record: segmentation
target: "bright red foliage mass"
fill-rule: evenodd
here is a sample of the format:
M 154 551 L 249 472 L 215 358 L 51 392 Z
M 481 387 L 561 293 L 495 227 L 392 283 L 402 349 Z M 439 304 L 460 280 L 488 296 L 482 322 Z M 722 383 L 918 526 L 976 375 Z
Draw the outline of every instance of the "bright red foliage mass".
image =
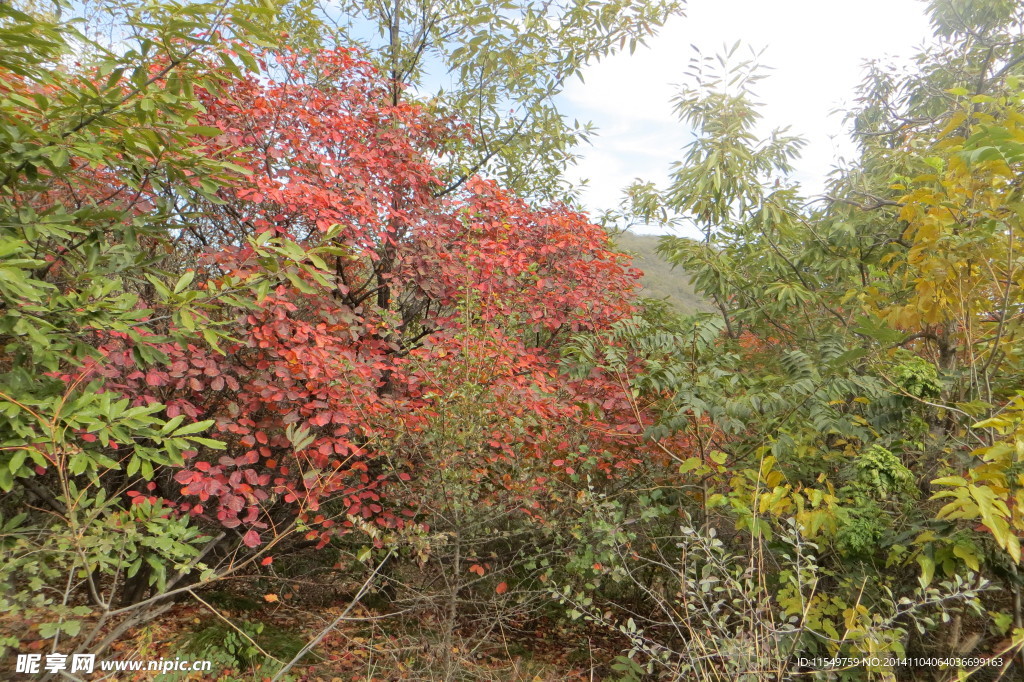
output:
M 320 513 L 322 504 L 343 502 L 343 511 L 383 525 L 400 525 L 404 516 L 386 504 L 387 482 L 399 479 L 414 486 L 418 467 L 443 465 L 409 440 L 431 423 L 435 401 L 469 379 L 484 390 L 492 419 L 487 451 L 473 454 L 479 466 L 521 458 L 565 460 L 566 425 L 584 421 L 579 403 L 609 391 L 605 376 L 570 383 L 558 370 L 560 344 L 572 333 L 598 332 L 631 313 L 637 272 L 629 268 L 628 258 L 611 250 L 605 232 L 563 205 L 536 209 L 488 181 L 473 179 L 445 194 L 432 162 L 462 130 L 412 104 L 390 105 L 388 84 L 353 52 L 337 51 L 310 56 L 268 55 L 264 77 L 231 80 L 222 93 L 205 95 L 202 125 L 223 131 L 206 142 L 212 155 L 247 148 L 247 173 L 181 235 L 195 260 L 199 287 L 268 276 L 272 283 L 253 309 L 225 306 L 220 319 L 232 322 L 227 332 L 239 341 L 218 354 L 200 340 L 185 348 L 160 343 L 171 362 L 165 367 L 138 367 L 128 339 L 112 337 L 106 346 L 108 387 L 142 402 L 163 402 L 171 416 L 216 420 L 213 436 L 227 443 L 226 451 L 194 451 L 172 478 L 181 488 L 160 490 L 192 514 L 210 515 L 226 527 L 246 527 L 245 544 L 260 544 L 262 531 L 297 517 L 315 527 L 310 536 L 325 541 L 336 521 Z M 280 250 L 298 257 L 271 264 L 251 238 L 280 237 Z M 319 279 L 300 265 L 304 252 L 329 245 L 332 261 L 308 260 L 321 270 Z M 512 442 L 500 428 L 513 417 L 527 425 Z M 598 447 L 607 453 L 618 426 L 604 426 Z M 622 459 L 636 457 L 628 446 Z

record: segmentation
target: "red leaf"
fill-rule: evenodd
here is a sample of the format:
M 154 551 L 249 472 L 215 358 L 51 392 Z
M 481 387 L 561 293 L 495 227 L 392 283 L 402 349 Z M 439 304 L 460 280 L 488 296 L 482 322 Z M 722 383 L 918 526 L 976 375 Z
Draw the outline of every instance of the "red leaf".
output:
M 254 530 L 250 530 L 242 537 L 242 542 L 247 546 L 251 548 L 260 545 L 262 541 L 259 534 Z

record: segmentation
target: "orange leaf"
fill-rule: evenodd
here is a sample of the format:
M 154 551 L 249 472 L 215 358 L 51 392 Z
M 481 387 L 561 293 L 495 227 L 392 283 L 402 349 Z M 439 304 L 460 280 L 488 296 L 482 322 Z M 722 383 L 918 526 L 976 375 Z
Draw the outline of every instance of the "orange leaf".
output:
M 279 601 L 278 595 L 271 593 L 263 595 L 264 600 L 271 603 Z
M 502 582 L 497 585 L 496 590 L 496 594 L 503 594 L 507 591 L 508 587 L 506 582 Z
M 481 577 L 485 574 L 485 570 L 482 566 L 478 564 L 474 564 L 469 568 L 469 572 L 475 573 Z

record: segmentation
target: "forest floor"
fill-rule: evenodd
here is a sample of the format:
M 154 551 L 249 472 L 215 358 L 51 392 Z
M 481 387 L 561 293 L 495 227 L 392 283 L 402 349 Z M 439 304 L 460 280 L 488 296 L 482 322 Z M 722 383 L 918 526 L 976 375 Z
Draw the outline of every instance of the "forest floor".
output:
M 602 679 L 622 645 L 609 631 L 540 619 L 528 623 L 512 621 L 482 637 L 471 631 L 458 631 L 445 638 L 443 624 L 421 614 L 409 619 L 356 605 L 284 679 L 294 682 L 315 682 L 413 680 L 459 680 L 517 682 L 573 682 Z M 164 659 L 211 660 L 213 671 L 201 673 L 170 673 L 158 676 L 159 680 L 176 681 L 197 680 L 223 682 L 271 680 L 281 663 L 285 663 L 348 608 L 348 603 L 312 605 L 295 594 L 248 596 L 237 592 L 199 593 L 206 604 L 195 601 L 177 604 L 158 618 L 116 642 L 102 659 L 128 661 Z M 13 635 L 23 640 L 18 653 L 48 653 L 53 640 L 25 639 L 25 633 L 34 631 L 33 624 L 7 614 L 0 616 L 0 635 Z M 118 673 L 117 680 L 150 680 L 154 673 Z M 65 653 L 74 649 L 74 640 L 63 640 L 59 649 Z

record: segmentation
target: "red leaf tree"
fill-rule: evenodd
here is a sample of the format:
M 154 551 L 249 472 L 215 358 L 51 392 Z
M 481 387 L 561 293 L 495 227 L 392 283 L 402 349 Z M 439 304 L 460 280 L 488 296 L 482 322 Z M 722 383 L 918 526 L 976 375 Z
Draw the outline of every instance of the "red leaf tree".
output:
M 226 442 L 226 451 L 196 449 L 160 491 L 187 511 L 242 529 L 245 545 L 259 545 L 265 534 L 298 517 L 321 542 L 356 517 L 386 526 L 400 525 L 415 495 L 388 504 L 388 482 L 415 487 L 418 469 L 440 465 L 416 437 L 430 427 L 436 402 L 463 381 L 474 381 L 490 410 L 490 432 L 478 462 L 483 478 L 501 469 L 500 485 L 526 488 L 536 480 L 516 480 L 514 467 L 492 467 L 497 462 L 564 460 L 570 440 L 589 437 L 581 404 L 617 386 L 605 376 L 570 383 L 558 369 L 560 346 L 574 333 L 597 333 L 634 312 L 631 302 L 638 273 L 630 268 L 628 258 L 611 250 L 605 231 L 563 205 L 536 208 L 487 181 L 473 178 L 456 191 L 443 194 L 435 166 L 449 142 L 464 134 L 462 128 L 411 103 L 390 104 L 388 82 L 352 52 L 342 50 L 311 55 L 267 54 L 263 76 L 229 80 L 221 93 L 204 93 L 203 127 L 220 131 L 206 140 L 210 155 L 243 153 L 246 174 L 214 201 L 196 199 L 204 209 L 181 227 L 178 258 L 196 272 L 194 287 L 232 292 L 203 324 L 218 324 L 232 341 L 217 352 L 198 339 L 187 347 L 153 342 L 169 363 L 139 367 L 133 341 L 113 337 L 105 347 L 107 386 L 142 402 L 162 401 L 169 415 L 215 420 L 214 437 Z M 595 430 L 613 458 L 616 426 Z M 501 425 L 512 418 L 525 425 L 511 442 Z M 242 283 L 259 292 L 247 305 L 236 294 Z M 623 449 L 622 458 L 634 458 L 635 437 Z

